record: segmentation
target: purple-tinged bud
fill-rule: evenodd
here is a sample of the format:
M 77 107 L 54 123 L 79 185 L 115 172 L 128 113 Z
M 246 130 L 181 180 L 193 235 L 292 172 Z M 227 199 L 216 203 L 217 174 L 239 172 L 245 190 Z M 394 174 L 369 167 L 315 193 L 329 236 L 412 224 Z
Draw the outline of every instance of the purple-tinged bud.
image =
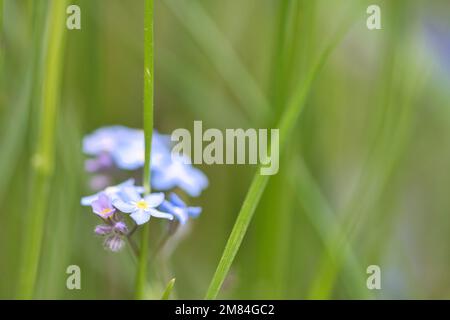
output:
M 125 243 L 123 239 L 119 236 L 115 235 L 107 237 L 104 243 L 105 248 L 113 252 L 117 252 L 121 250 L 123 247 Z
M 114 224 L 114 230 L 124 235 L 128 233 L 128 227 L 126 225 L 123 221 L 119 221 Z
M 101 235 L 101 236 L 109 234 L 112 232 L 112 227 L 107 225 L 97 225 L 94 231 L 97 235 Z

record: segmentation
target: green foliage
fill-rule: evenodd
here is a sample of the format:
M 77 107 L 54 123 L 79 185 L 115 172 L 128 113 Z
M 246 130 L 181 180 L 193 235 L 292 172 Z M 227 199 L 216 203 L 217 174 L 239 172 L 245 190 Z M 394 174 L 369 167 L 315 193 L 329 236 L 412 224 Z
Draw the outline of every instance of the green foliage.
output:
M 137 298 L 192 298 L 209 298 L 355 298 L 449 298 L 450 293 L 445 284 L 449 237 L 450 141 L 448 74 L 427 40 L 422 22 L 440 23 L 448 30 L 449 1 L 381 1 L 383 30 L 368 31 L 365 25 L 367 1 L 253 0 L 243 1 L 155 0 L 153 38 L 150 1 L 78 0 L 82 15 L 82 31 L 65 29 L 65 0 L 0 1 L 0 197 L 2 201 L 0 243 L 0 298 L 128 299 Z M 100 126 L 116 124 L 145 128 L 148 149 L 153 126 L 164 134 L 181 127 L 191 129 L 194 120 L 204 120 L 204 128 L 280 128 L 282 157 L 277 177 L 260 176 L 253 166 L 202 166 L 210 179 L 210 188 L 190 204 L 203 206 L 203 214 L 191 224 L 178 245 L 156 254 L 164 224 L 157 221 L 135 234 L 142 239 L 143 253 L 136 262 L 130 249 L 113 255 L 105 251 L 91 230 L 96 218 L 78 202 L 81 196 L 90 194 L 88 175 L 84 173 L 81 137 Z M 366 267 L 372 264 L 381 265 L 383 291 L 366 290 Z M 66 268 L 73 263 L 81 267 L 83 290 L 65 289 Z M 150 174 L 148 158 L 143 181 L 147 185 Z

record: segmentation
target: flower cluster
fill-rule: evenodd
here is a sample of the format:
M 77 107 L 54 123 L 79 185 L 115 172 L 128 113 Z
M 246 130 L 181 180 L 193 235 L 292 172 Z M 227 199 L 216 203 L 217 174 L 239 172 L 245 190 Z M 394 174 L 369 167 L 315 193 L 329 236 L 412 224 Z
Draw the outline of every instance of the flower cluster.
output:
M 105 237 L 104 247 L 112 251 L 118 251 L 124 246 L 124 238 L 130 234 L 124 218 L 128 215 L 137 226 L 145 224 L 153 217 L 177 221 L 181 225 L 186 224 L 190 217 L 197 217 L 201 212 L 201 207 L 191 207 L 181 200 L 180 196 L 172 191 L 166 200 L 164 192 L 175 189 L 182 191 L 192 197 L 197 197 L 208 185 L 208 180 L 204 173 L 191 165 L 181 157 L 171 156 L 170 137 L 154 131 L 152 140 L 151 163 L 151 187 L 159 192 L 144 195 L 144 187 L 135 185 L 135 180 L 131 178 L 117 185 L 108 186 L 95 194 L 81 198 L 81 205 L 86 206 L 91 206 L 94 213 L 102 219 L 103 223 L 95 228 L 95 234 Z M 83 152 L 91 157 L 85 163 L 86 170 L 91 173 L 112 172 L 117 169 L 129 171 L 136 171 L 144 167 L 145 157 L 144 134 L 142 130 L 128 128 L 123 126 L 111 126 L 98 129 L 83 139 Z

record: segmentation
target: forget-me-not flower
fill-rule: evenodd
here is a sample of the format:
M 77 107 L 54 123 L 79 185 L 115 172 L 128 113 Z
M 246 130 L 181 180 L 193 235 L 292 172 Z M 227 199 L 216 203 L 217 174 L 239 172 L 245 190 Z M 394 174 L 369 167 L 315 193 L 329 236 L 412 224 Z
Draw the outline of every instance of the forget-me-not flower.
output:
M 144 134 L 142 130 L 136 129 L 128 128 L 124 126 L 110 126 L 106 127 L 103 127 L 96 130 L 91 134 L 86 136 L 83 140 L 83 152 L 89 155 L 96 156 L 102 153 L 108 153 L 112 154 L 116 150 L 122 146 L 123 144 L 127 144 L 131 141 L 138 140 L 144 141 Z
M 112 161 L 119 169 L 130 170 L 135 170 L 144 166 L 145 158 L 145 143 L 143 130 L 124 127 L 125 126 L 111 126 L 101 128 L 86 136 L 83 141 L 83 151 L 89 155 L 95 156 L 98 158 L 86 160 L 86 169 L 91 172 L 106 168 L 111 164 L 107 161 Z M 159 134 L 155 129 L 152 136 L 152 147 L 151 162 L 152 170 L 157 170 L 170 159 L 170 140 L 168 136 Z
M 201 211 L 201 207 L 189 207 L 174 193 L 170 194 L 169 198 L 166 202 L 163 193 L 155 193 L 143 196 L 145 189 L 140 186 L 136 186 L 133 178 L 122 183 L 81 199 L 81 204 L 85 206 L 92 206 L 93 212 L 103 220 L 103 224 L 99 225 L 95 228 L 95 234 L 105 237 L 104 244 L 105 248 L 112 251 L 119 251 L 125 244 L 124 238 L 130 235 L 121 213 L 129 214 L 138 226 L 150 221 L 151 216 L 172 220 L 176 218 L 181 224 L 185 224 L 189 218 L 198 216 Z M 113 168 L 128 170 L 136 170 L 142 168 L 145 162 L 145 142 L 143 130 L 128 128 L 121 125 L 101 128 L 86 136 L 83 141 L 83 152 L 92 157 L 86 161 L 85 165 L 87 172 L 97 172 Z M 155 129 L 152 136 L 151 155 L 151 185 L 156 189 L 162 191 L 179 188 L 191 196 L 198 196 L 208 185 L 208 179 L 204 173 L 191 165 L 188 158 L 184 156 L 172 156 L 170 136 L 159 134 Z M 104 175 L 115 172 L 109 171 L 96 174 L 93 189 L 99 189 L 110 183 L 109 176 Z
M 149 221 L 151 216 L 173 220 L 173 215 L 159 211 L 155 208 L 159 206 L 164 200 L 164 193 L 153 193 L 142 198 L 138 191 L 132 187 L 128 187 L 123 189 L 124 198 L 116 198 L 113 202 L 114 207 L 121 211 L 125 213 L 129 213 L 131 218 L 137 223 L 135 224 L 141 225 Z
M 92 202 L 98 199 L 99 195 L 103 193 L 107 195 L 112 201 L 117 198 L 123 196 L 123 194 L 121 194 L 122 190 L 127 187 L 134 187 L 137 191 L 142 193 L 144 191 L 143 187 L 135 187 L 134 184 L 135 183 L 134 179 L 129 179 L 122 183 L 115 186 L 112 186 L 108 187 L 102 191 L 90 196 L 83 197 L 81 200 L 81 204 L 84 206 L 89 206 L 93 203 Z
M 113 207 L 112 202 L 110 198 L 107 194 L 103 193 L 101 193 L 96 200 L 94 200 L 91 204 L 94 213 L 101 217 L 101 218 L 106 219 L 113 215 L 115 213 L 116 209 Z
M 171 193 L 169 196 L 169 200 L 165 200 L 160 206 L 159 208 L 164 211 L 173 214 L 179 221 L 183 225 L 188 221 L 189 217 L 195 218 L 201 213 L 202 209 L 201 207 L 191 207 L 187 206 L 185 202 L 181 200 L 181 199 L 176 193 Z

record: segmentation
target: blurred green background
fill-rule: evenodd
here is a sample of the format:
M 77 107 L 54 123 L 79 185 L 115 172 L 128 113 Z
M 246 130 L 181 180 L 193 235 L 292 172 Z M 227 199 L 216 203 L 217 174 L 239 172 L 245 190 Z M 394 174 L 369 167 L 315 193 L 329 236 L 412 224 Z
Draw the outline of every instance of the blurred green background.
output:
M 450 104 L 450 69 L 445 67 L 450 58 L 450 32 L 450 3 L 446 0 L 351 1 L 307 0 L 155 0 L 155 128 L 166 134 L 177 128 L 192 128 L 194 120 L 202 120 L 204 128 L 273 128 L 295 89 L 342 23 L 352 25 L 319 74 L 297 127 L 280 162 L 280 172 L 270 180 L 219 298 L 264 298 L 287 299 L 327 298 L 450 298 L 449 265 L 450 229 Z M 98 127 L 115 124 L 142 128 L 144 2 L 140 0 L 73 0 L 81 8 L 82 30 L 67 31 L 61 94 L 57 121 L 55 174 L 52 178 L 35 298 L 50 299 L 133 299 L 135 264 L 129 249 L 116 254 L 107 252 L 93 232 L 97 219 L 88 208 L 80 207 L 80 197 L 91 193 L 81 148 L 82 137 Z M 33 213 L 30 192 L 30 179 L 39 118 L 50 0 L 3 0 L 0 65 L 0 280 L 0 298 L 15 298 L 21 250 L 27 223 Z M 250 165 L 203 166 L 211 185 L 194 203 L 204 207 L 201 217 L 194 221 L 167 261 L 149 265 L 155 274 L 163 267 L 167 278 L 176 277 L 175 298 L 203 298 L 256 168 Z M 369 31 L 366 26 L 366 7 L 372 3 L 381 6 L 382 30 Z M 366 267 L 375 264 L 382 268 L 382 291 L 366 289 Z M 82 275 L 82 290 L 66 289 L 66 267 L 78 264 Z M 162 223 L 151 220 L 152 248 L 156 245 Z M 430 25 L 446 32 L 436 40 L 426 29 Z M 336 230 L 342 230 L 345 246 L 336 246 Z M 164 289 L 154 280 L 156 292 Z

